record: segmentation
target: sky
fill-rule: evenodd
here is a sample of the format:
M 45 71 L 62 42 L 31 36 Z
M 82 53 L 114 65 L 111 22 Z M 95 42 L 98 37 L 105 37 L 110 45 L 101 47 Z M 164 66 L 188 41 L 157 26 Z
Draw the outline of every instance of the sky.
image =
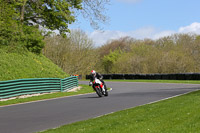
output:
M 70 29 L 80 29 L 86 32 L 90 38 L 94 41 L 95 46 L 100 46 L 106 43 L 107 41 L 115 39 L 120 39 L 118 38 L 129 36 L 136 39 L 145 39 L 143 38 L 157 39 L 161 37 L 168 36 L 177 33 L 191 33 L 200 34 L 200 0 L 111 0 L 110 5 L 106 5 L 107 9 L 106 15 L 110 18 L 107 24 L 101 25 L 102 31 L 93 29 L 90 25 L 88 21 L 78 16 L 78 23 L 75 23 L 69 26 Z

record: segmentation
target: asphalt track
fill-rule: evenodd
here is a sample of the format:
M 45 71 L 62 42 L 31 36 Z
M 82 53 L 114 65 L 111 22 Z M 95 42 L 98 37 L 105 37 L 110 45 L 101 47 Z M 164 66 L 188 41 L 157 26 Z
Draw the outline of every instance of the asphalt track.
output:
M 107 86 L 113 88 L 113 90 L 109 92 L 109 96 L 107 97 L 98 98 L 96 94 L 91 94 L 75 96 L 56 99 L 37 102 L 28 103 L 24 104 L 0 107 L 0 133 L 28 133 L 42 131 L 47 129 L 54 128 L 67 124 L 96 117 L 113 112 L 145 104 L 167 98 L 186 93 L 200 89 L 200 85 L 186 84 L 172 84 L 150 83 L 112 82 L 107 82 Z M 89 82 L 79 82 L 84 84 Z

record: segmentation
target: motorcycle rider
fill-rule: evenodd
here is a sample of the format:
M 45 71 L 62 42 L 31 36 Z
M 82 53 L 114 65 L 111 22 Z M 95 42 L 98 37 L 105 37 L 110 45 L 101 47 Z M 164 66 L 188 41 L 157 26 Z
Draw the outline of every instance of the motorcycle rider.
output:
M 99 73 L 98 73 L 94 70 L 91 71 L 90 80 L 90 84 L 88 85 L 92 85 L 92 82 L 96 76 L 97 80 L 98 78 L 105 86 L 105 82 L 103 80 L 103 76 Z
M 99 73 L 98 73 L 94 70 L 91 71 L 89 86 L 91 86 L 93 84 L 93 86 L 92 86 L 95 91 L 95 85 L 91 82 L 93 82 L 95 78 L 99 79 L 103 84 L 102 89 L 104 95 L 107 96 L 108 96 L 107 89 L 105 82 L 103 80 L 103 76 Z
M 103 76 L 99 73 L 98 73 L 94 70 L 92 70 L 91 72 L 90 79 L 91 83 L 95 77 L 100 80 L 103 84 L 105 84 L 103 80 Z

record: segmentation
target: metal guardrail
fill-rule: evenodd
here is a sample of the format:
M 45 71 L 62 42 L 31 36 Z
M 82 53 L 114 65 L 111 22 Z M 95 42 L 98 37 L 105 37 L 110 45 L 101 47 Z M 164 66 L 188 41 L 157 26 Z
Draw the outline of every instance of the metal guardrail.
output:
M 66 91 L 78 86 L 78 80 L 76 76 L 72 76 L 64 79 L 56 78 L 45 78 L 27 79 L 23 79 L 4 81 L 0 81 L 0 99 L 13 97 L 21 95 L 32 94 L 36 93 L 55 92 L 61 92 Z
M 73 76 L 68 78 L 62 79 L 61 80 L 61 92 L 70 90 L 71 89 L 75 87 L 76 86 L 77 88 L 78 84 L 78 77 L 77 76 Z

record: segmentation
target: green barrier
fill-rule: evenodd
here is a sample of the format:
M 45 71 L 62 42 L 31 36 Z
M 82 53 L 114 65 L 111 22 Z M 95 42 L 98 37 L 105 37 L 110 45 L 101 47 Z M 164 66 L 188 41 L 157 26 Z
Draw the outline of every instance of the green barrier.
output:
M 56 78 L 45 78 L 27 79 L 23 79 L 4 81 L 0 81 L 0 99 L 13 97 L 21 95 L 32 94 L 36 93 L 53 92 L 61 92 L 66 91 L 78 86 L 78 79 L 76 76 L 72 76 L 64 79 Z

